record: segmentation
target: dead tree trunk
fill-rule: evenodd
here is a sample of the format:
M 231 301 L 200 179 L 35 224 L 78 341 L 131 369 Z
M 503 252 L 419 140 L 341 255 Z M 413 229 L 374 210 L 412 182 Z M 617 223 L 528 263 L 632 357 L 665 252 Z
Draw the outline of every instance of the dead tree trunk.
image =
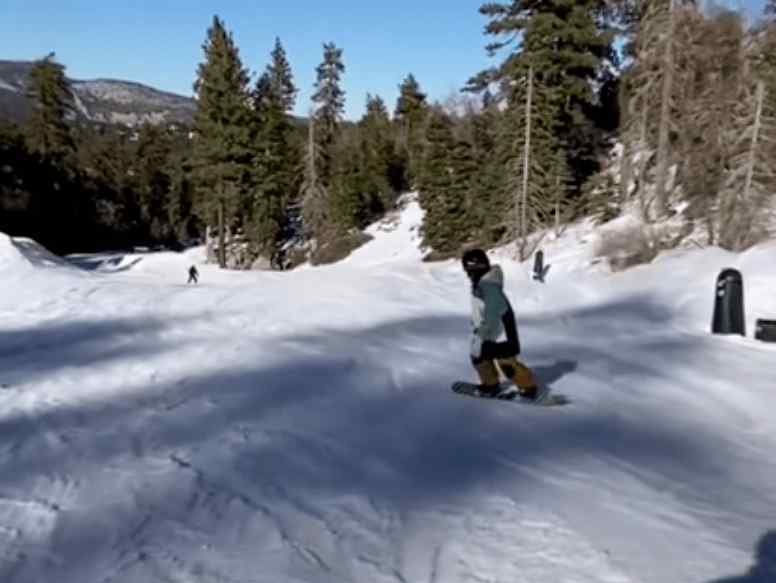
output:
M 519 226 L 519 252 L 521 261 L 525 261 L 526 241 L 528 232 L 527 225 L 527 207 L 530 165 L 531 141 L 532 104 L 533 94 L 533 66 L 530 64 L 528 74 L 528 85 L 525 110 L 525 132 L 523 164 L 522 186 L 519 200 L 516 200 L 516 212 L 519 208 L 519 216 L 515 218 Z
M 655 200 L 657 209 L 656 213 L 657 217 L 666 216 L 668 209 L 667 176 L 669 161 L 669 135 L 671 123 L 671 110 L 674 75 L 674 55 L 675 15 L 674 0 L 669 0 L 668 27 L 665 44 L 664 63 L 664 73 L 661 97 L 661 104 L 658 139 Z

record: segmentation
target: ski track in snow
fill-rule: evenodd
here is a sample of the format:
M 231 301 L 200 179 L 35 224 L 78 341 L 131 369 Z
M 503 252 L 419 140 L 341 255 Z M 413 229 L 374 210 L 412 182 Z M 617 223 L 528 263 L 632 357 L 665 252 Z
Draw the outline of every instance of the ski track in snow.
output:
M 762 270 L 774 257 L 773 247 L 735 257 L 711 249 L 673 257 L 614 276 L 596 272 L 569 249 L 543 286 L 530 282 L 527 266 L 504 260 L 507 289 L 518 313 L 524 358 L 544 382 L 573 399 L 570 406 L 550 410 L 459 398 L 448 391 L 452 379 L 473 378 L 468 361 L 468 287 L 455 262 L 422 264 L 417 247 L 418 206 L 410 204 L 393 229 L 373 228 L 376 239 L 341 264 L 282 273 L 227 273 L 201 265 L 201 287 L 182 284 L 191 257 L 174 254 L 80 256 L 78 270 L 26 242 L 19 247 L 0 239 L 0 431 L 0 577 L 4 583 L 295 582 L 335 583 L 578 582 L 639 583 L 671 581 L 705 583 L 748 570 L 759 539 L 776 528 L 776 372 L 776 350 L 749 339 L 711 337 L 707 333 L 711 287 L 717 269 L 732 260 Z M 763 313 L 776 309 L 774 275 L 753 277 L 747 300 Z

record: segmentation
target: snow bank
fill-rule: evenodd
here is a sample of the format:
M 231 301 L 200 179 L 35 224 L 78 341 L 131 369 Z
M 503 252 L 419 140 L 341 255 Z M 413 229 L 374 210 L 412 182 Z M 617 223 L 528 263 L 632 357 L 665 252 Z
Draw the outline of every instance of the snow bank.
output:
M 368 227 L 365 232 L 374 238 L 364 245 L 357 249 L 341 263 L 353 266 L 367 266 L 400 261 L 419 261 L 423 255 L 420 248 L 421 242 L 420 228 L 422 224 L 424 213 L 417 200 L 417 193 L 412 193 L 403 196 L 398 203 L 398 210 L 389 214 L 383 219 Z
M 61 257 L 54 254 L 32 239 L 20 237 L 10 237 L 4 233 L 0 233 L 0 268 L 12 272 L 25 272 L 36 268 L 62 270 L 73 272 L 77 271 L 71 264 Z
M 26 258 L 15 244 L 12 238 L 0 232 L 0 270 L 9 272 L 27 270 L 31 267 L 30 261 Z

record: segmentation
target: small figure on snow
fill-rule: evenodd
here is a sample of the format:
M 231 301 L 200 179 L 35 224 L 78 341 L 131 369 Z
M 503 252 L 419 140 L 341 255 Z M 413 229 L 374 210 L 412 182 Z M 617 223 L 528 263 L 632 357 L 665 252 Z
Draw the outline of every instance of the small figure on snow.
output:
M 537 387 L 533 372 L 516 358 L 520 352 L 520 345 L 514 313 L 510 304 L 503 290 L 503 274 L 499 265 L 491 265 L 486 253 L 480 249 L 466 251 L 462 258 L 463 269 L 472 283 L 472 320 L 473 334 L 471 342 L 471 360 L 480 378 L 479 392 L 496 396 L 500 391 L 500 372 L 517 386 L 520 396 L 529 399 L 535 399 L 537 395 Z M 505 333 L 506 341 L 498 341 Z
M 198 276 L 199 274 L 197 268 L 196 270 L 196 266 L 192 265 L 188 271 L 189 277 L 187 284 L 191 284 L 192 283 L 197 284 L 198 282 Z

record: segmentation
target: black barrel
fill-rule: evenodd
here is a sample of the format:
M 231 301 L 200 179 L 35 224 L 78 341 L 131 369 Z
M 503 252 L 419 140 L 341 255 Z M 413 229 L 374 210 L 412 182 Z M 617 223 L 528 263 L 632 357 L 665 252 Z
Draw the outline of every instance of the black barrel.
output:
M 758 319 L 756 322 L 755 338 L 764 342 L 776 343 L 776 320 Z
M 745 336 L 745 324 L 744 305 L 743 282 L 741 273 L 734 269 L 725 269 L 719 274 L 716 284 L 714 310 L 712 326 L 712 334 L 737 334 Z
M 533 273 L 533 279 L 540 282 L 544 282 L 544 255 L 542 250 L 538 250 L 535 255 L 535 259 Z

